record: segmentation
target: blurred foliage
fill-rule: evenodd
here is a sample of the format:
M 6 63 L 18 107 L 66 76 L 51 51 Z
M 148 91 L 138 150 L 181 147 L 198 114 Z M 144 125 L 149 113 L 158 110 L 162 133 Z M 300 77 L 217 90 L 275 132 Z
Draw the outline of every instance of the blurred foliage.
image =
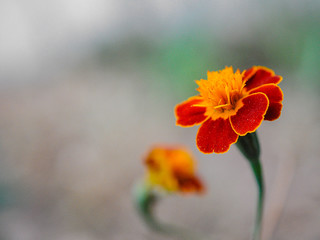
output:
M 306 14 L 299 16 L 284 13 L 283 15 L 270 16 L 270 20 L 255 24 L 248 32 L 246 37 L 239 37 L 235 32 L 234 37 L 213 34 L 200 27 L 192 27 L 183 33 L 179 32 L 166 36 L 155 36 L 149 37 L 141 36 L 132 36 L 120 42 L 104 46 L 98 54 L 99 60 L 104 64 L 135 69 L 146 74 L 152 85 L 157 89 L 165 88 L 166 92 L 174 93 L 175 98 L 182 99 L 195 92 L 196 85 L 193 80 L 206 78 L 206 72 L 220 69 L 227 65 L 231 65 L 235 68 L 245 69 L 254 65 L 263 65 L 273 69 L 279 74 L 295 78 L 289 80 L 301 85 L 320 88 L 319 74 L 320 52 L 320 30 L 319 26 L 320 18 L 318 14 Z

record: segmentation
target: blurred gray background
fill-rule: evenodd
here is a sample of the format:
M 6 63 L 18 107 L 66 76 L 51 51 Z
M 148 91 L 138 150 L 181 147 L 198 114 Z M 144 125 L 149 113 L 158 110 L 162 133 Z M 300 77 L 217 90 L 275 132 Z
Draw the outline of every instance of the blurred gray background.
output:
M 277 0 L 265 1 L 243 0 L 192 1 L 146 0 L 129 1 L 123 0 L 65 0 L 45 1 L 1 0 L 0 5 L 0 240 L 96 240 L 173 239 L 150 232 L 140 220 L 133 207 L 131 194 L 134 183 L 142 179 L 144 174 L 142 157 L 154 143 L 181 143 L 191 148 L 198 161 L 198 173 L 206 183 L 208 192 L 201 196 L 171 196 L 161 200 L 155 212 L 161 220 L 202 234 L 211 239 L 249 239 L 253 225 L 256 197 L 256 186 L 248 164 L 234 146 L 224 155 L 203 155 L 194 146 L 197 127 L 185 129 L 175 126 L 174 105 L 197 93 L 194 80 L 206 77 L 206 72 L 220 69 L 231 65 L 242 70 L 255 65 L 267 66 L 283 77 L 284 106 L 281 118 L 274 122 L 264 122 L 258 132 L 260 139 L 267 191 L 263 240 L 275 239 L 320 240 L 320 151 L 319 147 L 320 131 L 319 93 L 320 89 L 319 69 L 320 57 L 320 1 Z

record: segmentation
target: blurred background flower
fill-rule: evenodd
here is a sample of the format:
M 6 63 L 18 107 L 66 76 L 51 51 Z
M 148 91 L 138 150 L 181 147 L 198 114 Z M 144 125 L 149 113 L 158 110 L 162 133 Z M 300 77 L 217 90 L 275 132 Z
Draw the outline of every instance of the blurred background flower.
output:
M 164 239 L 149 232 L 135 214 L 130 198 L 132 183 L 144 172 L 139 160 L 145 149 L 154 142 L 180 142 L 190 147 L 198 160 L 199 172 L 207 182 L 208 193 L 202 197 L 191 197 L 182 201 L 178 195 L 162 202 L 159 216 L 220 239 L 248 239 L 251 233 L 256 189 L 246 162 L 234 147 L 225 155 L 204 155 L 197 151 L 194 140 L 197 128 L 183 129 L 176 127 L 173 110 L 177 103 L 196 93 L 195 79 L 205 78 L 206 72 L 221 69 L 227 65 L 242 69 L 257 65 L 267 66 L 285 78 L 280 85 L 284 92 L 284 106 L 281 118 L 272 124 L 262 123 L 259 133 L 267 189 L 264 239 L 318 239 L 320 235 L 318 226 L 320 219 L 320 184 L 319 113 L 320 13 L 320 1 L 274 0 L 265 2 L 252 0 L 180 1 L 156 0 L 152 1 L 100 0 L 71 0 L 39 1 L 5 0 L 0 2 L 0 225 L 1 239 L 95 240 L 106 239 Z
M 199 193 L 204 191 L 204 187 L 202 182 L 196 174 L 196 161 L 193 157 L 191 152 L 186 148 L 182 146 L 160 146 L 160 145 L 151 148 L 144 160 L 144 163 L 146 167 L 146 174 L 144 182 L 145 187 L 149 190 L 156 189 L 160 191 L 170 193 Z

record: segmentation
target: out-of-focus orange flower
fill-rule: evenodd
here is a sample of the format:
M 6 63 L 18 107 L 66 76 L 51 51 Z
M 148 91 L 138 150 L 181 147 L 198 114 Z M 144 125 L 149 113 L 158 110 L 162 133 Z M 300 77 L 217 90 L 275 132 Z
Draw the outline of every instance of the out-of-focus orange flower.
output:
M 147 175 L 146 180 L 147 184 L 153 187 L 159 187 L 169 192 L 202 192 L 204 189 L 203 185 L 201 181 L 195 174 L 195 162 L 191 154 L 187 149 L 182 147 L 168 146 L 158 146 L 151 149 L 144 161 L 147 168 Z
M 178 126 L 189 127 L 201 124 L 197 134 L 196 140 L 199 150 L 204 153 L 223 153 L 229 150 L 231 144 L 235 143 L 239 137 L 255 131 L 259 127 L 263 120 L 273 121 L 280 117 L 282 107 L 283 93 L 277 84 L 282 80 L 282 77 L 275 74 L 272 70 L 265 67 L 255 66 L 241 73 L 239 69 L 234 73 L 232 67 L 227 67 L 220 71 L 207 72 L 207 80 L 197 80 L 199 95 L 194 96 L 176 106 L 175 111 Z

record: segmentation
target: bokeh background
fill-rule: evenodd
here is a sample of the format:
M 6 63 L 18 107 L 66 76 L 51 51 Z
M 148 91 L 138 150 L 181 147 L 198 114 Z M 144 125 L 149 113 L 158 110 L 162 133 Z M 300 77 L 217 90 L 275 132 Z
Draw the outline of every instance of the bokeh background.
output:
M 259 132 L 267 190 L 263 240 L 275 239 L 320 240 L 320 150 L 319 146 L 320 132 L 320 78 L 320 1 L 276 0 L 265 1 L 245 0 L 187 1 L 173 0 L 58 0 L 52 1 L 30 0 L 1 0 L 0 5 L 0 240 L 96 240 L 173 239 L 150 232 L 139 218 L 132 204 L 132 186 L 144 176 L 142 157 L 154 143 L 181 143 L 191 148 L 198 161 L 198 172 L 207 185 L 207 193 L 201 196 L 168 196 L 157 205 L 156 213 L 160 220 L 203 234 L 210 239 L 249 239 L 253 224 L 256 199 L 256 187 L 248 164 L 234 146 L 225 155 L 199 153 L 195 145 L 196 128 L 182 128 L 175 126 L 174 105 L 197 93 L 194 80 L 206 77 L 206 72 L 220 69 L 230 65 L 241 70 L 257 65 L 267 66 L 285 78 L 280 85 L 285 95 L 283 112 L 279 121 L 262 123 Z

